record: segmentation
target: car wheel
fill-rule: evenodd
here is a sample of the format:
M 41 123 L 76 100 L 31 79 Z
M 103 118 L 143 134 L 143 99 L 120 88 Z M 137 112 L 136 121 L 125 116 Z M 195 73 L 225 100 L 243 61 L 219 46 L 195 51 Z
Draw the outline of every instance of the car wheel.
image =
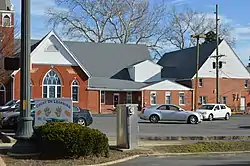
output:
M 159 119 L 160 119 L 158 115 L 151 115 L 149 119 L 151 123 L 158 123 Z
M 196 116 L 192 115 L 190 117 L 189 115 L 188 122 L 190 124 L 198 124 L 198 118 Z
M 77 124 L 84 126 L 86 126 L 86 122 L 84 118 L 80 118 L 77 120 Z
M 209 121 L 212 121 L 213 119 L 213 115 L 211 113 L 208 118 Z
M 228 112 L 225 116 L 225 120 L 229 120 L 230 118 L 229 113 Z

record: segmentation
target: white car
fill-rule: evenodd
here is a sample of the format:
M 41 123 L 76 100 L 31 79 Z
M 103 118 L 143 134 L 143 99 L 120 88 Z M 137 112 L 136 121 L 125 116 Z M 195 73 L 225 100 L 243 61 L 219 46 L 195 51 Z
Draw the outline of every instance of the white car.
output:
M 201 113 L 203 115 L 203 119 L 205 120 L 209 120 L 212 121 L 214 119 L 222 119 L 222 118 L 226 120 L 229 120 L 232 114 L 231 109 L 224 104 L 205 104 L 200 107 L 200 108 L 196 110 L 196 112 Z
M 140 119 L 147 120 L 148 120 L 152 123 L 156 123 L 160 121 L 183 121 L 190 124 L 197 124 L 201 122 L 202 122 L 202 115 L 196 112 L 192 111 L 186 111 L 178 106 L 177 106 L 173 104 L 161 104 L 159 105 L 154 105 L 142 110 L 140 114 L 139 115 Z

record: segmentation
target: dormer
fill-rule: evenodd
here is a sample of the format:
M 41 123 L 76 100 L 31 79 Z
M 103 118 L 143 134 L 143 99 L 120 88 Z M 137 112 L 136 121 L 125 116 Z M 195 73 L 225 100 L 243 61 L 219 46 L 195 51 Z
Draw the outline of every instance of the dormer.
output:
M 135 81 L 136 82 L 152 82 L 161 80 L 161 72 L 162 66 L 159 65 L 150 60 L 145 60 L 134 64 L 129 67 L 128 68 L 128 69 L 131 79 Z

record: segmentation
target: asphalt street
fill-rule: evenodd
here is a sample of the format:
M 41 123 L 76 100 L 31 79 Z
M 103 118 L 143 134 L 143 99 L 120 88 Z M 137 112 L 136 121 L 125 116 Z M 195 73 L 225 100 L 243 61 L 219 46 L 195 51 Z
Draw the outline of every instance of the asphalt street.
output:
M 114 166 L 249 166 L 250 164 L 250 158 L 249 160 L 250 155 L 242 154 L 241 155 L 231 156 L 232 155 L 222 156 L 211 156 L 193 157 L 189 156 L 175 157 L 168 157 L 164 156 L 154 157 L 142 157 L 122 163 L 113 165 Z
M 194 125 L 184 123 L 170 122 L 161 122 L 157 124 L 152 124 L 147 121 L 139 120 L 138 127 L 139 125 L 139 135 L 142 136 L 246 136 L 250 135 L 250 115 L 234 115 L 231 119 L 227 121 L 223 120 L 208 121 L 204 121 L 200 124 Z M 116 119 L 115 115 L 94 115 L 94 119 L 93 124 L 89 127 L 98 129 L 103 132 L 112 137 L 116 135 Z M 249 128 L 241 128 L 245 126 L 249 126 Z

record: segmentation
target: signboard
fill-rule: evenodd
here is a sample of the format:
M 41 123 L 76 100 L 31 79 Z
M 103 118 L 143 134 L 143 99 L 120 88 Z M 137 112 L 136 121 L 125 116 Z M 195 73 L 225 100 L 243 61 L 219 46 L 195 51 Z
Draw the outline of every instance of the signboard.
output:
M 35 101 L 35 126 L 40 126 L 45 124 L 49 122 L 73 122 L 73 110 L 72 99 L 68 98 L 50 98 L 46 99 L 37 99 L 33 100 Z

